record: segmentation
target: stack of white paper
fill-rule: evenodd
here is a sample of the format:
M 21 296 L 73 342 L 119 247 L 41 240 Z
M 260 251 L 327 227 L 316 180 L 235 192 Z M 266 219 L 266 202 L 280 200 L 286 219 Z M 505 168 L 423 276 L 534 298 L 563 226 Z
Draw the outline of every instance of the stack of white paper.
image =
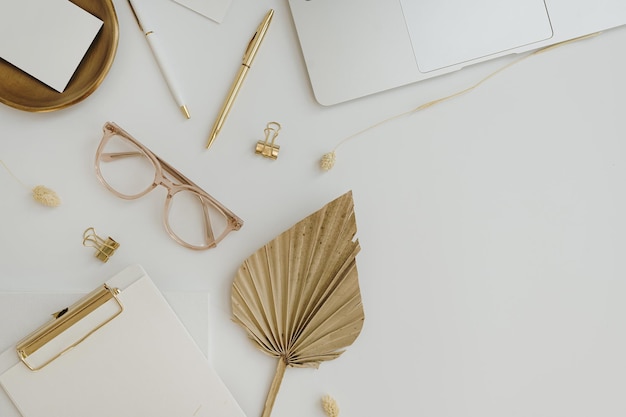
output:
M 29 355 L 27 361 L 36 367 L 48 357 L 55 359 L 40 370 L 32 371 L 19 361 L 14 348 L 0 354 L 0 383 L 23 417 L 44 417 L 53 416 L 78 417 L 143 416 L 160 417 L 183 416 L 210 417 L 244 417 L 243 412 L 164 298 L 140 266 L 131 266 L 106 282 L 110 288 L 120 288 L 117 297 L 123 308 L 121 313 L 116 301 L 110 299 Z M 75 346 L 59 357 L 53 356 L 63 346 Z M 98 329 L 76 345 L 80 335 L 89 334 L 90 329 Z M 105 317 L 115 317 L 99 328 Z
M 7 350 L 14 350 L 16 342 L 38 327 L 48 319 L 52 313 L 70 305 L 85 295 L 85 293 L 65 292 L 1 292 L 0 297 L 0 347 L 0 352 Z M 203 353 L 208 357 L 209 333 L 209 294 L 205 292 L 164 292 L 163 294 L 194 340 Z M 4 391 L 0 388 L 0 417 L 20 417 L 20 414 Z

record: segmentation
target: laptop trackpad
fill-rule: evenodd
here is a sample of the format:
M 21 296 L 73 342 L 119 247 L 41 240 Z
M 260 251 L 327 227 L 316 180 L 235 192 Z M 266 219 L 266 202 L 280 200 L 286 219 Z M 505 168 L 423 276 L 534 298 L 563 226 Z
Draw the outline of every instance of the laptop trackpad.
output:
M 462 63 L 540 41 L 551 38 L 553 33 L 544 0 L 401 0 L 401 2 L 417 63 L 421 72 L 427 72 Z

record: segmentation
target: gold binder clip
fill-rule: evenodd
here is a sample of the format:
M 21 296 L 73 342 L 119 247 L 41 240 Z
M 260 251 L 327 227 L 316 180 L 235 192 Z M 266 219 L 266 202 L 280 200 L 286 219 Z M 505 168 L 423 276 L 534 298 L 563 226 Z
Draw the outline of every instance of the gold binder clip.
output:
M 103 262 L 107 262 L 109 258 L 113 255 L 115 251 L 120 245 L 119 243 L 114 240 L 110 237 L 105 240 L 100 237 L 95 233 L 95 230 L 92 226 L 84 231 L 83 236 L 83 245 L 87 247 L 88 246 L 96 248 L 95 257 L 96 257 Z
M 255 153 L 261 155 L 266 158 L 277 159 L 280 147 L 280 146 L 275 144 L 275 140 L 278 135 L 281 128 L 280 124 L 276 122 L 269 122 L 264 130 L 265 137 L 265 141 L 257 141 Z

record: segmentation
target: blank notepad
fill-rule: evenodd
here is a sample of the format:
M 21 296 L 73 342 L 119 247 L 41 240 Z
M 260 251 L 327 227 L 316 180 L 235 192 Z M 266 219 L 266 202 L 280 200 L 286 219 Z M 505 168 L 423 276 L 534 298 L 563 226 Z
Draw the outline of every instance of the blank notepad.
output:
M 0 0 L 0 57 L 11 64 L 58 91 L 63 92 L 91 44 L 102 26 L 103 22 L 68 0 Z

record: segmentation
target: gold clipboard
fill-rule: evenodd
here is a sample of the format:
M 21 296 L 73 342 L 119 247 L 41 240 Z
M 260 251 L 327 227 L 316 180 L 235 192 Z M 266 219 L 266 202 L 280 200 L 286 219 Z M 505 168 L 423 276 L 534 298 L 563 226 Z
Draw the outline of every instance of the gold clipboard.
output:
M 123 312 L 124 308 L 118 297 L 119 289 L 109 287 L 105 284 L 87 295 L 73 305 L 53 314 L 53 319 L 35 331 L 19 342 L 16 348 L 18 356 L 23 363 L 32 371 L 37 371 L 42 369 L 51 363 L 65 353 L 71 350 Z M 28 360 L 29 357 L 55 338 L 110 300 L 115 300 L 118 310 L 111 316 L 96 326 L 76 341 L 63 349 L 41 364 L 37 366 L 33 366 Z
M 246 417 L 232 395 L 167 300 L 140 265 L 131 265 L 105 281 L 107 288 L 101 285 L 93 292 L 60 312 L 56 313 L 48 330 L 44 326 L 20 343 L 20 348 L 26 353 L 37 348 L 46 336 L 53 339 L 26 359 L 31 365 L 40 364 L 93 329 L 92 333 L 75 348 L 52 362 L 40 371 L 34 372 L 18 359 L 15 347 L 0 354 L 0 386 L 14 406 L 11 414 L 5 413 L 0 401 L 0 414 L 40 417 L 59 416 L 73 417 L 150 416 L 198 416 Z M 178 299 L 186 311 L 190 300 L 183 296 Z M 200 298 L 209 301 L 204 293 Z M 203 320 L 207 311 L 201 311 Z M 155 397 L 155 391 L 164 394 Z M 123 307 L 117 304 L 116 295 Z
M 107 74 L 113 62 L 117 49 L 119 37 L 119 24 L 112 0 L 70 0 L 75 4 L 103 21 L 103 26 L 78 67 L 65 90 L 60 93 L 0 58 L 0 102 L 17 109 L 32 112 L 48 112 L 68 107 L 83 100 L 96 90 Z

